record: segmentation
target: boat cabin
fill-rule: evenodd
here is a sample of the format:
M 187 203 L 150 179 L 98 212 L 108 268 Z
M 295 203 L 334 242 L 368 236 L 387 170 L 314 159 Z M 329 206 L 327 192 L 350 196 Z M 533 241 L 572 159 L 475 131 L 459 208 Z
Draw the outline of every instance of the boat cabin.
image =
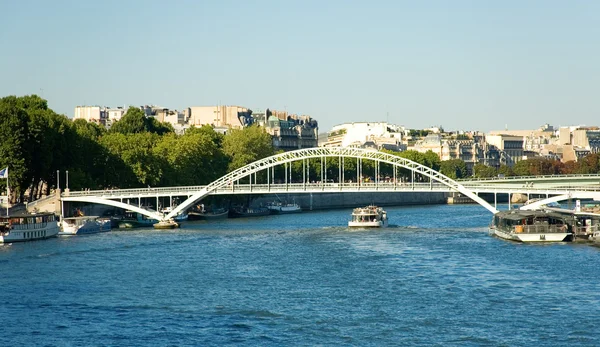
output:
M 549 233 L 554 232 L 561 233 L 566 231 L 570 228 L 563 215 L 555 212 L 541 211 L 534 211 L 512 210 L 510 211 L 503 211 L 495 214 L 493 221 L 493 225 L 497 228 L 502 230 L 519 233 Z

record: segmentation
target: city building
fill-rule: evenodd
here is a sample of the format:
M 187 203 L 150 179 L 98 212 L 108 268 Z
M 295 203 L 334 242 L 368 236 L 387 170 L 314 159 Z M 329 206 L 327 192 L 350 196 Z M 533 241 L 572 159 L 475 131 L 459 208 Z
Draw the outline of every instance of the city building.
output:
M 588 150 L 592 153 L 598 153 L 600 150 L 600 130 L 598 127 L 576 126 L 570 127 L 560 127 L 559 132 L 558 145 L 571 145 L 583 149 Z
M 101 125 L 105 126 L 108 118 L 107 108 L 99 106 L 76 106 L 74 114 L 74 120 L 79 119 L 83 119 L 89 122 L 92 122 Z
M 326 142 L 322 142 L 321 146 L 328 147 L 364 147 L 368 142 L 370 146 L 375 146 L 379 149 L 384 148 L 397 151 L 406 150 L 406 145 L 402 142 L 406 132 L 405 127 L 389 124 L 386 122 L 355 122 L 351 123 L 346 123 L 334 126 L 328 133 Z
M 122 107 L 119 107 L 115 108 L 109 108 L 105 111 L 107 111 L 107 119 L 113 122 L 120 120 L 125 113 L 127 111 Z
M 498 167 L 501 163 L 501 154 L 497 147 L 485 142 L 482 136 L 472 136 L 472 138 L 459 140 L 452 138 L 444 139 L 440 133 L 431 133 L 422 139 L 417 141 L 411 149 L 423 153 L 430 151 L 434 153 L 439 157 L 441 161 L 459 159 L 465 162 L 468 172 L 471 173 L 475 164 L 484 164 L 493 167 Z
M 287 111 L 279 111 L 266 109 L 266 112 L 261 112 L 253 113 L 253 122 L 260 126 L 263 126 L 267 132 L 272 136 L 274 147 L 285 151 L 306 148 L 318 147 L 318 122 L 309 116 L 305 115 L 288 114 Z
M 210 125 L 216 128 L 227 128 L 240 129 L 252 123 L 251 116 L 252 111 L 244 107 L 238 106 L 232 106 L 220 105 L 218 106 L 195 106 L 187 108 L 187 110 L 184 117 L 190 125 L 199 126 Z
M 500 160 L 501 164 L 512 166 L 517 162 L 522 160 L 524 155 L 523 144 L 524 143 L 523 136 L 519 136 L 502 134 L 495 135 L 486 135 L 486 142 L 491 145 L 495 146 L 501 153 Z

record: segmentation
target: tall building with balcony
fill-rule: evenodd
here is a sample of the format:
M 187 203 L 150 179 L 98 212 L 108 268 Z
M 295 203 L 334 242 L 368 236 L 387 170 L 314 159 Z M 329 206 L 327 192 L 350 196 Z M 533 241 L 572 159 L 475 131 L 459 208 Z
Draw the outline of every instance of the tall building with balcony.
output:
M 267 132 L 272 136 L 274 147 L 286 151 L 307 148 L 317 147 L 318 143 L 318 122 L 310 116 L 302 115 L 289 114 L 285 111 L 279 111 L 266 109 L 266 112 L 258 112 L 252 114 L 254 123 L 264 127 Z
M 485 142 L 482 137 L 474 136 L 471 139 L 461 140 L 442 138 L 442 135 L 438 133 L 430 133 L 424 138 L 416 142 L 412 149 L 422 153 L 430 151 L 436 154 L 442 161 L 459 159 L 465 162 L 468 172 L 472 172 L 473 166 L 477 164 L 484 164 L 493 167 L 498 167 L 500 164 L 500 153 L 496 147 Z

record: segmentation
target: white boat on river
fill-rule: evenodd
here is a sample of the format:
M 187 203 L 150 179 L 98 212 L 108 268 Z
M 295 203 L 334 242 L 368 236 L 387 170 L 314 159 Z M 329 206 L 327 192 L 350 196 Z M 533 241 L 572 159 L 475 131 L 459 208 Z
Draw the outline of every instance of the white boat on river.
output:
M 59 233 L 59 235 L 66 235 L 89 234 L 110 231 L 111 229 L 111 223 L 109 219 L 102 220 L 98 220 L 98 216 L 80 216 L 76 217 L 69 217 L 63 218 L 61 228 L 62 229 Z
M 290 203 L 274 202 L 267 205 L 267 207 L 271 214 L 283 214 L 298 213 L 302 211 L 301 207 L 298 204 L 294 203 Z
M 388 227 L 388 220 L 387 213 L 380 207 L 371 205 L 365 207 L 357 208 L 353 209 L 351 220 L 347 223 L 349 227 Z
M 571 239 L 573 234 L 566 220 L 566 215 L 550 211 L 538 210 L 531 211 L 525 210 L 510 210 L 508 211 L 502 211 L 495 214 L 490 228 L 490 232 L 499 237 L 504 239 L 522 242 L 559 242 Z
M 40 214 L 24 215 L 20 215 L 0 216 L 0 244 L 5 243 L 38 240 L 56 236 L 59 232 L 59 228 L 56 216 L 52 213 L 38 213 Z

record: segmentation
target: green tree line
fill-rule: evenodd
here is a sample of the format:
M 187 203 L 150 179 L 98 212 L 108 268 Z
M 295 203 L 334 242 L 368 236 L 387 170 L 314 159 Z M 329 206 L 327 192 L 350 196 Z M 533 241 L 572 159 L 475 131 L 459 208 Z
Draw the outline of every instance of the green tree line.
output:
M 175 134 L 171 125 L 145 116 L 142 110 L 132 107 L 107 131 L 103 126 L 80 119 L 74 121 L 63 115 L 58 114 L 48 107 L 47 101 L 35 95 L 21 97 L 9 96 L 0 99 L 0 169 L 8 167 L 12 202 L 25 200 L 25 193 L 29 192 L 28 197 L 30 201 L 57 188 L 57 170 L 60 170 L 60 188 L 65 188 L 66 171 L 69 171 L 69 186 L 70 190 L 93 189 L 129 188 L 145 186 L 201 185 L 209 183 L 228 172 L 254 161 L 274 154 L 271 138 L 262 128 L 250 127 L 240 130 L 231 130 L 225 135 L 216 132 L 209 126 L 188 129 L 184 135 L 179 136 Z M 6 180 L 0 180 L 0 185 L 5 192 Z
M 149 186 L 201 185 L 210 183 L 228 172 L 275 153 L 270 136 L 261 128 L 254 126 L 239 130 L 233 129 L 222 135 L 209 126 L 188 129 L 184 135 L 176 135 L 171 125 L 146 116 L 142 110 L 132 107 L 107 131 L 103 126 L 80 119 L 74 121 L 51 110 L 45 100 L 35 95 L 21 97 L 9 96 L 0 99 L 0 170 L 8 166 L 12 200 L 24 201 L 26 191 L 30 200 L 49 193 L 56 186 L 58 169 L 62 188 L 65 188 L 65 172 L 69 171 L 69 188 L 73 190 L 88 189 L 135 188 Z M 339 181 L 340 164 L 343 165 L 344 181 L 370 180 L 378 171 L 380 179 L 394 177 L 394 168 L 388 164 L 377 164 L 370 160 L 362 160 L 362 177 L 357 177 L 357 159 L 328 158 L 324 163 L 323 173 L 320 159 L 308 159 L 308 168 L 300 161 L 272 169 L 271 181 L 281 181 L 287 176 L 290 182 L 313 181 L 330 180 Z M 496 168 L 478 164 L 473 167 L 473 178 L 494 177 L 500 174 L 508 176 L 600 173 L 599 154 L 591 154 L 578 161 L 564 163 L 554 160 L 536 158 L 518 162 L 513 167 L 503 166 Z M 431 151 L 424 153 L 411 150 L 402 152 L 385 152 L 409 159 L 438 171 L 452 178 L 468 178 L 466 163 L 458 159 L 442 161 Z M 406 169 L 396 169 L 396 177 L 405 181 L 412 179 L 412 173 Z M 266 182 L 267 171 L 254 175 L 253 181 L 257 183 Z M 416 180 L 425 181 L 429 179 L 416 175 Z M 6 180 L 0 180 L 0 185 L 4 190 Z

